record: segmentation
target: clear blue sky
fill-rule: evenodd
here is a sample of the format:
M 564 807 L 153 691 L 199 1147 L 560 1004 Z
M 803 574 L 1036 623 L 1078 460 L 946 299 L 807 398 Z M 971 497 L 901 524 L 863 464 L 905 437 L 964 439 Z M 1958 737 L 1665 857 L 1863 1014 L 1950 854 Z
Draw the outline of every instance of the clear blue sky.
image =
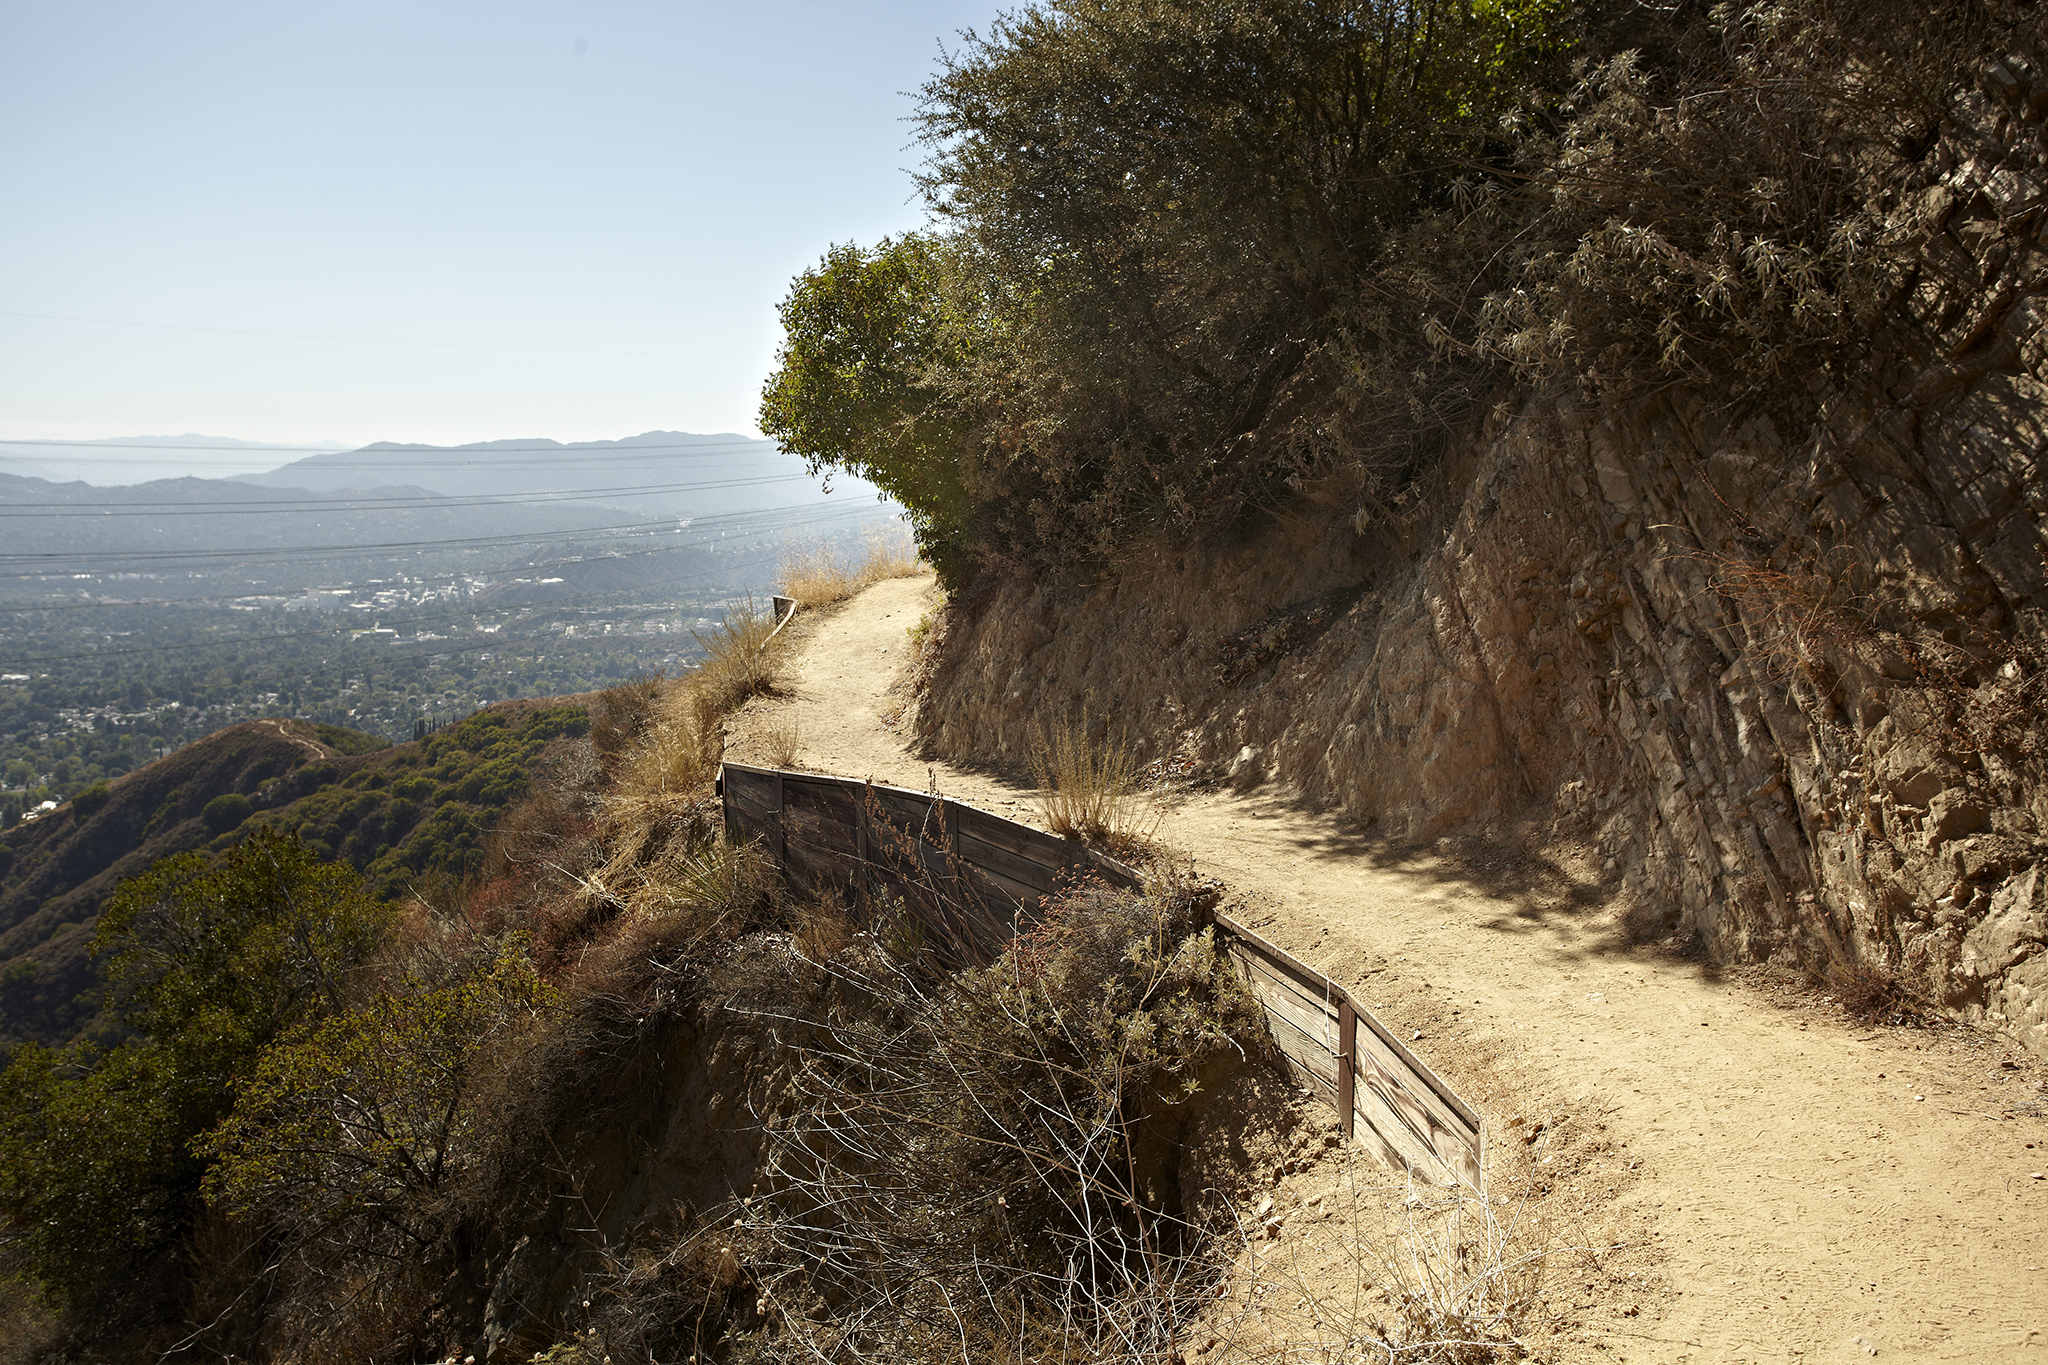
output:
M 0 0 L 0 438 L 82 438 L 190 432 L 269 441 L 465 441 L 514 437 L 613 438 L 651 429 L 750 432 L 778 335 L 774 310 L 791 277 L 836 241 L 870 241 L 921 222 L 908 171 L 920 157 L 906 116 L 944 41 L 995 16 L 996 3 L 618 3 L 122 0 Z

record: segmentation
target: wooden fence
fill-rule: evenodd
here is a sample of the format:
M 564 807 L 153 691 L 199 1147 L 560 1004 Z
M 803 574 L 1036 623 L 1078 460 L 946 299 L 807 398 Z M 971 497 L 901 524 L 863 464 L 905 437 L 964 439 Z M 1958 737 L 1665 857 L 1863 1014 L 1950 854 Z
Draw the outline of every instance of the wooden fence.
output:
M 1078 874 L 1133 888 L 1141 880 L 1133 870 L 1076 843 L 932 794 L 851 779 L 725 763 L 719 781 L 728 838 L 761 841 L 797 886 L 864 897 L 886 892 L 900 899 L 929 934 L 932 949 L 956 958 L 985 960 L 997 954 L 1045 897 Z M 1273 1040 L 1296 1078 L 1336 1108 L 1344 1132 L 1367 1146 L 1389 1165 L 1436 1183 L 1484 1187 L 1483 1134 L 1477 1114 L 1340 985 L 1220 912 L 1214 918 L 1219 944 L 1230 956 L 1265 1010 Z
M 1224 914 L 1215 915 L 1220 945 L 1231 955 L 1264 1008 L 1273 1038 L 1295 1076 L 1336 1108 L 1344 1133 L 1374 1150 L 1389 1165 L 1440 1184 L 1462 1183 L 1484 1189 L 1483 1131 L 1477 1114 L 1343 987 Z

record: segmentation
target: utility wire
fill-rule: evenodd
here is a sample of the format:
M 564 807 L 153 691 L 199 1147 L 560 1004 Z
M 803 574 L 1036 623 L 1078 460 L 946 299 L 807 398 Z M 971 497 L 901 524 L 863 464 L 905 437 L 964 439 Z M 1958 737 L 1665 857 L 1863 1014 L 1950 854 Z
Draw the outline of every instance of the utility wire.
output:
M 711 545 L 723 539 L 742 539 L 769 533 L 777 529 L 792 530 L 837 521 L 858 519 L 865 515 L 865 509 L 847 508 L 820 516 L 793 517 L 751 526 L 728 526 L 720 536 L 708 536 L 647 549 L 582 555 L 558 560 L 485 569 L 474 569 L 436 578 L 415 580 L 422 582 L 445 581 L 488 574 L 505 574 L 530 571 L 541 567 L 591 562 L 602 559 L 622 559 Z M 362 557 L 353 552 L 320 555 L 285 561 L 274 559 L 254 561 L 246 567 L 271 568 L 299 568 L 326 563 L 355 563 Z M 104 577 L 60 565 L 36 570 L 0 574 L 0 580 L 46 580 L 51 578 Z M 487 548 L 515 548 L 521 544 L 580 544 L 573 536 L 559 535 Z M 225 572 L 240 565 L 203 565 L 197 568 L 184 568 L 187 573 Z M 247 597 L 279 594 L 245 593 L 224 600 L 240 600 Z M 127 601 L 106 605 L 142 605 L 150 602 Z M 193 599 L 162 599 L 163 606 Z M 684 535 L 684 528 L 673 528 L 668 534 Z M 27 611 L 57 608 L 24 607 L 17 609 Z M 644 533 L 634 538 L 652 538 L 656 533 Z M 693 524 L 687 531 L 696 531 L 701 528 Z M 700 529 L 719 530 L 714 526 Z M 597 542 L 604 537 L 590 537 Z
M 0 310 L 0 316 L 123 327 L 277 339 L 309 340 L 357 344 L 411 346 L 433 348 L 555 354 L 681 358 L 721 358 L 754 357 L 765 353 L 752 351 L 708 351 L 688 352 L 540 347 L 477 343 L 458 343 L 405 339 L 352 337 L 112 320 Z
M 711 536 L 700 541 L 641 550 L 531 562 L 508 568 L 470 569 L 449 574 L 406 578 L 406 584 L 422 586 L 485 578 L 490 575 L 520 573 L 592 563 L 611 563 L 653 555 L 671 554 L 714 542 Z M 113 601 L 69 602 L 34 605 L 0 606 L 0 614 L 27 614 L 163 606 L 173 607 L 246 601 L 252 597 L 284 595 L 245 592 L 228 595 L 166 598 L 130 598 Z M 866 508 L 837 508 L 823 514 L 790 519 L 787 527 L 805 527 L 870 517 Z M 755 516 L 776 512 L 781 509 L 757 509 L 732 516 Z M 509 578 L 485 584 L 485 590 L 518 582 Z M 762 534 L 772 527 L 752 532 L 742 529 L 734 534 Z M 338 591 L 342 588 L 314 588 L 303 591 Z M 357 585 L 342 585 L 352 591 Z
M 225 647 L 282 640 L 360 635 L 363 630 L 346 626 L 326 626 L 317 629 L 222 637 L 209 640 L 59 655 L 0 658 L 0 663 L 19 665 L 105 659 Z M 666 587 L 715 575 L 737 572 L 775 562 L 772 557 L 738 565 L 724 566 L 601 592 L 583 594 L 525 606 L 497 609 L 536 615 L 560 611 L 579 603 Z M 390 627 L 383 627 L 381 617 L 372 629 L 422 625 L 461 619 L 473 620 L 487 613 L 474 609 L 399 619 Z M 681 605 L 670 605 L 646 610 L 641 617 L 682 611 Z M 487 643 L 477 648 L 491 648 Z
M 133 516 L 209 516 L 322 512 L 333 513 L 385 510 L 460 508 L 484 506 L 515 506 L 596 500 L 623 495 L 647 496 L 805 481 L 808 474 L 758 476 L 699 482 L 538 491 L 524 494 L 489 496 L 435 494 L 366 498 L 211 500 L 195 502 L 93 502 L 17 504 L 0 511 L 0 517 L 43 518 Z M 126 510 L 71 510 L 113 508 Z
M 417 457 L 435 455 L 463 455 L 463 464 L 488 463 L 508 455 L 538 455 L 560 460 L 576 457 L 576 463 L 590 463 L 612 456 L 657 458 L 663 455 L 715 454 L 757 450 L 774 443 L 764 438 L 739 438 L 728 441 L 696 441 L 640 443 L 634 441 L 530 444 L 478 443 L 454 446 L 382 442 L 352 448 L 330 449 L 299 446 L 205 445 L 111 441 L 76 441 L 44 438 L 0 439 L 0 453 L 9 447 L 26 446 L 67 450 L 84 449 L 221 452 L 253 456 L 264 451 L 301 457 L 281 465 L 269 460 L 260 462 L 273 473 L 310 463 L 317 469 L 358 468 L 407 468 L 430 462 Z M 87 462 L 139 463 L 108 456 L 80 456 L 67 461 L 56 456 L 0 456 L 24 462 L 72 463 Z M 392 458 L 358 461 L 344 460 L 341 456 L 379 456 Z M 519 463 L 547 464 L 547 459 Z
M 316 555 L 338 552 L 357 554 L 382 551 L 463 546 L 505 547 L 529 544 L 545 544 L 616 535 L 678 534 L 712 518 L 690 518 L 691 526 L 678 525 L 678 518 L 565 530 L 549 533 L 506 533 L 474 537 L 446 537 L 427 540 L 311 546 L 246 547 L 217 550 L 168 550 L 98 553 L 88 551 L 0 553 L 0 565 L 55 562 L 103 564 L 224 559 L 258 559 L 297 554 Z

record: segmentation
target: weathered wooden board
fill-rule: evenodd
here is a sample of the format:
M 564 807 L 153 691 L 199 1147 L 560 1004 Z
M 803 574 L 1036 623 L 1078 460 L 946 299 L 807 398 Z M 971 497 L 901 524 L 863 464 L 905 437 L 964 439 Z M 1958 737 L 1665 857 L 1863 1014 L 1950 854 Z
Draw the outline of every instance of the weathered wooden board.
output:
M 777 787 L 774 774 L 725 765 L 722 777 L 722 788 L 727 799 L 739 801 L 757 810 L 771 810 L 775 807 Z
M 859 843 L 854 811 L 835 793 L 822 790 L 811 784 L 790 782 L 785 785 L 783 816 L 788 838 L 793 841 L 801 838 L 807 846 L 852 860 L 859 858 Z
M 727 830 L 736 838 L 759 838 L 799 883 L 888 896 L 904 906 L 906 928 L 926 950 L 966 962 L 994 956 L 1066 876 L 1080 868 L 1119 886 L 1138 886 L 1139 876 L 1123 864 L 1014 821 L 924 793 L 850 779 L 725 764 L 721 776 Z M 1217 914 L 1218 937 L 1263 1008 L 1275 1044 L 1295 1076 L 1339 1110 L 1347 1131 L 1391 1165 L 1427 1180 L 1483 1187 L 1483 1133 L 1478 1116 L 1398 1039 L 1338 984 L 1225 915 Z
M 1355 1051 L 1354 1114 L 1400 1161 L 1442 1183 L 1462 1182 L 1476 1189 L 1483 1187 L 1483 1131 L 1478 1116 L 1376 1018 L 1353 1002 L 1359 1018 Z
M 1215 916 L 1226 947 L 1265 1008 L 1275 1041 L 1296 1072 L 1334 1103 L 1348 1090 L 1352 1109 L 1345 1127 L 1390 1165 L 1434 1182 L 1483 1188 L 1483 1132 L 1477 1115 L 1371 1013 L 1352 1000 L 1342 987 L 1226 915 Z M 1343 1048 L 1343 1015 L 1346 1007 L 1357 1016 L 1348 1056 Z
M 994 873 L 1028 888 L 1038 897 L 1050 893 L 1057 886 L 1057 874 L 1043 864 L 987 842 L 969 831 L 967 823 L 963 821 L 957 838 L 956 849 L 961 858 L 976 867 Z
M 966 874 L 982 897 L 993 905 L 999 897 L 1007 919 L 1014 921 L 1019 911 L 1027 913 L 1038 911 L 1045 894 L 1041 889 L 1013 879 L 991 869 L 969 862 Z

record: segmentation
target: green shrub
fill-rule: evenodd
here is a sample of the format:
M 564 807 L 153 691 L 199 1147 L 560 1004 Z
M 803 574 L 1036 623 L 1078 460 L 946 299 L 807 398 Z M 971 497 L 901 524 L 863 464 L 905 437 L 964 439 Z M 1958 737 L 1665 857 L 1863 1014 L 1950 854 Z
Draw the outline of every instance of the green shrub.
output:
M 314 725 L 314 731 L 321 743 L 345 755 L 357 755 L 376 752 L 391 746 L 390 740 L 333 724 L 320 723 Z
M 1666 32 L 1654 49 L 1603 53 L 1560 106 L 1561 122 L 1528 138 L 1524 157 L 1535 169 L 1522 196 L 1522 261 L 1512 288 L 1496 291 L 1485 303 L 1481 345 L 1538 382 L 1596 372 L 1605 382 L 1690 380 L 1745 399 L 1789 389 L 1802 398 L 1814 373 L 1841 378 L 1870 354 L 1872 336 L 1895 321 L 1897 290 L 1931 227 L 1923 208 L 1941 172 L 1927 152 L 1960 95 L 1990 60 L 2041 41 L 2041 20 L 2012 25 L 1990 5 L 1837 4 L 1830 0 L 1796 0 L 1775 6 L 1720 6 Z
M 88 819 L 105 807 L 111 797 L 110 784 L 103 779 L 93 783 L 75 795 L 71 801 L 75 817 L 81 820 Z
M 93 952 L 103 959 L 117 1017 L 133 1031 L 131 1040 L 106 1052 L 81 1044 L 65 1051 L 24 1046 L 0 1078 L 0 1211 L 15 1250 L 32 1273 L 75 1307 L 120 1294 L 138 1267 L 165 1265 L 197 1209 L 203 1165 L 189 1141 L 227 1114 L 235 1087 L 273 1039 L 349 1001 L 354 968 L 383 932 L 390 913 L 368 900 L 351 871 L 317 861 L 299 841 L 260 829 L 216 866 L 196 852 L 166 859 L 118 887 L 96 929 Z
M 202 810 L 201 817 L 209 829 L 217 835 L 236 829 L 253 814 L 253 803 L 245 796 L 238 793 L 228 793 L 211 799 Z
M 478 1103 L 483 1057 L 504 1040 L 534 1027 L 557 1003 L 555 994 L 535 976 L 516 937 L 487 969 L 438 987 L 408 983 L 263 1054 L 227 1121 L 195 1142 L 195 1152 L 214 1163 L 204 1182 L 208 1198 L 244 1215 L 261 1214 L 295 1241 L 318 1237 L 362 1253 L 402 1257 L 434 1239 L 447 1188 L 464 1177 L 471 1162 L 491 1147 L 492 1114 Z
M 839 246 L 797 280 L 783 308 L 785 342 L 762 402 L 762 428 L 793 448 L 881 483 L 911 508 L 921 531 L 969 537 L 990 557 L 1020 554 L 1053 566 L 1114 556 L 1136 534 L 1191 530 L 1286 501 L 1310 483 L 1338 482 L 1360 497 L 1384 493 L 1434 451 L 1446 425 L 1475 409 L 1478 361 L 1430 342 L 1476 306 L 1501 244 L 1493 224 L 1460 201 L 1474 170 L 1510 159 L 1501 120 L 1564 68 L 1572 25 L 1565 2 L 1404 6 L 1357 0 L 1217 4 L 1185 0 L 1045 4 L 1002 17 L 949 52 L 922 91 L 923 192 L 937 230 L 864 250 Z

